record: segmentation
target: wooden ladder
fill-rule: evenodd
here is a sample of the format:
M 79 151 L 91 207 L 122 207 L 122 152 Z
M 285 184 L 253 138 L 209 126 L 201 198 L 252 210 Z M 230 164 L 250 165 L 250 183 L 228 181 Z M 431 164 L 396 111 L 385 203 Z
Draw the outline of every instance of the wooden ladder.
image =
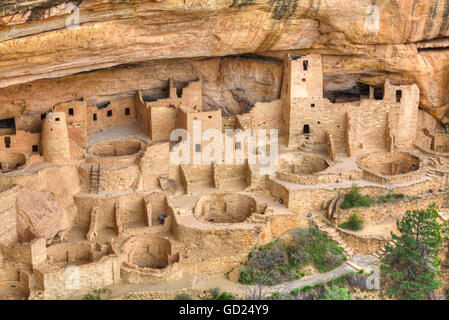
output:
M 90 184 L 89 193 L 92 193 L 95 189 L 97 194 L 99 193 L 100 181 L 101 169 L 100 164 L 98 164 L 98 167 L 95 171 L 93 164 L 90 169 Z

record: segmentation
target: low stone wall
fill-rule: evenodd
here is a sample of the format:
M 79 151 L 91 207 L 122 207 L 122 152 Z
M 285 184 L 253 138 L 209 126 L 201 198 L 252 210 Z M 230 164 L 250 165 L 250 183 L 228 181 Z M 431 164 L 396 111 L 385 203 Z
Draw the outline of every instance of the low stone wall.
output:
M 311 185 L 331 183 L 337 183 L 346 180 L 360 180 L 362 177 L 362 171 L 355 170 L 347 172 L 335 174 L 333 173 L 321 173 L 305 174 L 303 175 L 299 174 L 295 174 L 281 171 L 277 171 L 276 174 L 279 179 L 287 181 L 292 183 L 306 185 Z
M 120 282 L 120 271 L 121 259 L 114 255 L 102 256 L 98 261 L 68 268 L 60 268 L 54 265 L 44 264 L 37 267 L 35 271 L 38 287 L 44 289 L 32 292 L 32 299 L 62 299 L 88 292 L 95 289 L 107 287 L 116 283 Z
M 232 164 L 228 165 L 224 164 L 214 164 L 213 167 L 214 182 L 215 188 L 220 188 L 224 183 L 236 180 L 246 180 L 247 176 L 248 164 Z
M 131 165 L 122 167 L 108 166 L 100 166 L 100 179 L 99 192 L 120 191 L 130 190 L 136 188 L 138 184 L 140 176 L 140 171 L 137 164 L 133 164 Z M 90 175 L 91 165 L 86 164 L 79 167 L 78 169 L 80 180 L 81 189 L 87 192 L 90 190 Z M 93 164 L 93 169 L 94 171 L 98 170 L 98 166 Z
M 274 179 L 270 179 L 270 190 L 272 195 L 282 199 L 289 209 L 298 214 L 316 211 L 322 211 L 331 200 L 337 196 L 339 190 L 345 193 L 351 189 L 351 185 L 337 187 L 329 186 L 306 188 L 295 188 L 295 185 L 290 186 Z M 439 178 L 432 178 L 419 180 L 414 183 L 404 185 L 366 186 L 360 185 L 360 193 L 365 195 L 376 196 L 381 196 L 390 193 L 401 193 L 409 195 L 416 195 L 428 193 L 431 190 L 436 191 L 446 188 L 446 179 L 443 177 Z
M 436 193 L 421 195 L 416 199 L 414 198 L 386 203 L 375 204 L 368 207 L 359 207 L 348 209 L 339 209 L 335 217 L 334 224 L 338 225 L 345 221 L 347 221 L 352 214 L 356 213 L 364 219 L 366 225 L 380 224 L 395 221 L 403 216 L 407 210 L 415 210 L 427 208 L 430 204 L 435 203 L 437 208 L 446 207 L 449 205 L 448 194 L 447 192 L 436 192 Z
M 425 176 L 426 170 L 426 166 L 420 157 L 411 153 L 400 151 L 398 151 L 392 154 L 383 152 L 367 154 L 360 157 L 357 160 L 358 165 L 363 172 L 363 178 L 367 180 L 382 184 L 397 184 L 417 180 Z M 409 171 L 405 173 L 384 174 L 368 167 L 368 164 L 378 167 L 382 167 L 385 168 L 393 163 L 385 162 L 386 157 L 390 160 L 408 168 L 415 164 L 416 170 Z
M 183 275 L 182 269 L 179 262 L 180 257 L 179 252 L 181 248 L 179 244 L 174 243 L 166 237 L 142 235 L 131 238 L 121 248 L 125 256 L 125 260 L 121 268 L 122 279 L 130 283 L 141 283 L 156 284 L 168 282 L 180 279 Z
M 379 236 L 369 235 L 362 235 L 339 228 L 337 228 L 339 235 L 350 247 L 354 249 L 355 253 L 360 254 L 371 254 L 377 252 L 381 248 L 385 247 L 385 246 L 389 240 L 390 242 L 392 238 L 389 236 L 385 236 L 377 235 Z
M 192 185 L 203 184 L 208 184 L 213 185 L 213 165 L 181 165 L 181 172 L 182 180 L 185 189 L 187 193 L 190 193 Z

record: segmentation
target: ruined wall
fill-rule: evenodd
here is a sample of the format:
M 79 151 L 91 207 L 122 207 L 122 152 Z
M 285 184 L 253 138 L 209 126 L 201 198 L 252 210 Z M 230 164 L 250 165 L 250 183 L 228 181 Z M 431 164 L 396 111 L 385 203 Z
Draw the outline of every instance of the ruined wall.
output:
M 191 187 L 200 184 L 208 184 L 212 185 L 213 181 L 213 165 L 181 165 L 182 182 L 187 193 L 190 193 Z
M 227 183 L 232 183 L 237 180 L 244 180 L 246 183 L 248 166 L 249 165 L 245 164 L 236 165 L 232 164 L 228 165 L 224 164 L 213 164 L 213 179 L 215 188 L 219 188 Z
M 175 166 L 171 163 L 170 154 L 170 149 L 169 142 L 165 142 L 148 146 L 145 152 L 139 161 L 140 168 L 142 173 L 142 177 L 144 189 L 159 186 L 159 182 L 158 178 L 162 176 L 173 179 L 178 179 Z
M 136 117 L 135 98 L 132 96 L 123 98 L 100 102 L 96 105 L 87 107 L 87 122 L 88 132 L 94 132 L 104 128 L 126 125 L 133 125 L 136 121 Z

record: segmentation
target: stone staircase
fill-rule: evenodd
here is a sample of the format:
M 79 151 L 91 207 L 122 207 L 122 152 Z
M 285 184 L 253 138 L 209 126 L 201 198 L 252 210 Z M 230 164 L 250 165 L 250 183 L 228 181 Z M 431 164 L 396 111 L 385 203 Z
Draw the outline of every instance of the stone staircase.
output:
M 249 223 L 264 224 L 268 221 L 268 216 L 267 216 L 263 214 L 257 213 L 253 213 L 245 222 Z
M 441 177 L 441 173 L 437 170 L 435 168 L 429 167 L 428 167 L 426 171 L 426 176 L 433 178 L 439 178 Z
M 354 253 L 353 249 L 341 238 L 338 231 L 334 228 L 328 225 L 323 219 L 319 218 L 314 218 L 312 221 L 313 225 L 316 227 L 327 237 L 338 244 L 339 246 L 343 248 L 345 253 L 348 257 L 348 258 L 352 256 Z
M 380 259 L 381 258 L 385 256 L 386 251 L 384 246 L 382 247 L 375 253 L 373 253 L 373 257 L 374 255 L 375 257 Z M 391 246 L 394 246 L 396 243 L 396 241 L 394 240 L 392 240 L 388 242 Z

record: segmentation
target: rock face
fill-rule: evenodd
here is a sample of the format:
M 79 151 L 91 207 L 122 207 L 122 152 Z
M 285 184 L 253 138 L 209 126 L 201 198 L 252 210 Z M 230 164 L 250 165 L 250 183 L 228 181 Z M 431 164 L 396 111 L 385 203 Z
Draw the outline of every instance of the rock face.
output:
M 219 1 L 197 0 L 40 0 L 17 1 L 7 0 L 0 3 L 0 86 L 5 88 L 0 93 L 0 116 L 10 108 L 29 112 L 51 108 L 52 99 L 83 95 L 69 84 L 81 78 L 83 85 L 77 84 L 85 92 L 96 88 L 98 95 L 118 93 L 131 86 L 124 77 L 108 75 L 113 69 L 49 80 L 53 78 L 124 65 L 138 75 L 136 84 L 155 91 L 168 75 L 189 78 L 205 75 L 204 98 L 206 107 L 213 109 L 222 108 L 225 114 L 243 113 L 257 100 L 267 101 L 276 97 L 280 87 L 281 71 L 279 63 L 287 52 L 309 53 L 314 52 L 323 54 L 325 91 L 351 91 L 358 82 L 380 86 L 386 78 L 401 84 L 417 83 L 421 91 L 420 106 L 444 123 L 449 123 L 446 113 L 449 103 L 447 95 L 449 72 L 449 0 L 362 0 L 356 1 L 334 0 L 223 0 Z M 175 64 L 185 62 L 183 69 L 173 68 Z M 28 84 L 10 87 L 23 82 Z M 233 55 L 246 55 L 239 58 Z
M 21 241 L 28 242 L 35 238 L 41 238 L 52 239 L 58 232 L 69 228 L 70 224 L 65 210 L 50 193 L 44 192 L 37 192 L 24 188 L 19 191 L 19 195 L 17 199 L 17 230 Z

